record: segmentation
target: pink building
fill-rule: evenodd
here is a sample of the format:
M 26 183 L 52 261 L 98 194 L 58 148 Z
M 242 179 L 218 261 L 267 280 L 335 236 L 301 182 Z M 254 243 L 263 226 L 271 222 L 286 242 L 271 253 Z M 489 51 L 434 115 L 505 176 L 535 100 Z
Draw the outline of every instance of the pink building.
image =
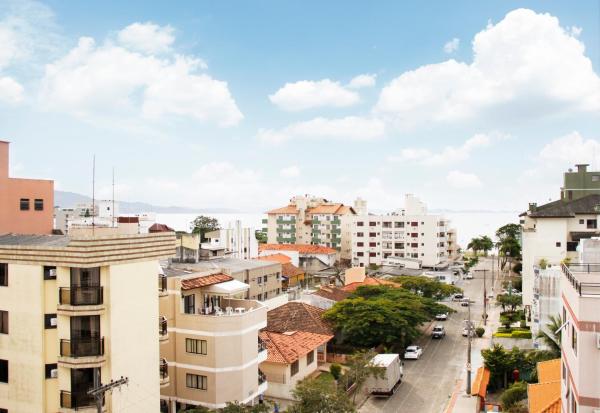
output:
M 9 177 L 9 142 L 0 141 L 0 233 L 37 234 L 52 234 L 53 224 L 54 182 L 50 180 L 24 179 Z

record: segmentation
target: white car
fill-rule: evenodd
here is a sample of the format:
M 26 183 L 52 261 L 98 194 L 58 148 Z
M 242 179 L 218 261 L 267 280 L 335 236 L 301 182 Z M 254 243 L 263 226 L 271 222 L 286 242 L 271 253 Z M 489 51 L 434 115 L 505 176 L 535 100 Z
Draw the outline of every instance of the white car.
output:
M 461 300 L 460 305 L 464 307 L 468 307 L 470 305 L 470 301 L 468 297 L 467 299 L 466 297 Z
M 462 332 L 462 336 L 464 337 L 468 337 L 470 331 L 471 337 L 473 337 L 475 336 L 475 332 L 473 328 L 470 328 L 467 326 L 463 328 Z
M 467 273 L 464 277 L 464 279 L 468 280 L 472 280 L 474 278 L 472 273 L 468 272 L 470 273 Z
M 422 348 L 418 346 L 408 346 L 405 351 L 404 355 L 404 359 L 411 359 L 418 360 L 421 356 L 423 352 Z
M 447 320 L 448 316 L 448 314 L 446 313 L 440 313 L 435 316 L 435 319 L 438 321 L 443 321 Z

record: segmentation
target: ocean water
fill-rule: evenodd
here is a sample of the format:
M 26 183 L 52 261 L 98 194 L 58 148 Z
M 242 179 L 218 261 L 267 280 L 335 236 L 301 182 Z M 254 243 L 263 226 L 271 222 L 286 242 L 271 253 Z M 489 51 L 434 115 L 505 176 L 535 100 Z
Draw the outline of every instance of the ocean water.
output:
M 487 235 L 494 239 L 494 235 L 497 228 L 508 223 L 518 223 L 519 219 L 518 212 L 451 212 L 442 214 L 447 218 L 451 220 L 452 226 L 457 229 L 457 237 L 460 246 L 464 248 L 472 238 L 483 235 Z M 258 213 L 216 213 L 214 214 L 204 214 L 217 218 L 221 226 L 225 227 L 237 220 L 241 221 L 243 226 L 250 227 L 258 229 L 262 228 L 262 220 L 266 215 Z M 176 230 L 189 231 L 191 222 L 198 214 L 156 214 L 156 218 L 157 222 L 168 225 Z

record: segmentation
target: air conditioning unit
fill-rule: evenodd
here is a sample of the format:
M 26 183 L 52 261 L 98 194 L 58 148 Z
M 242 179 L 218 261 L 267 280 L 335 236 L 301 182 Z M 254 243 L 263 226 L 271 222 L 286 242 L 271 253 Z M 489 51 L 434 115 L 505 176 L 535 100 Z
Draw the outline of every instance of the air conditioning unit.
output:
M 56 318 L 51 318 L 50 321 L 50 325 L 54 327 L 58 326 L 57 325 L 57 318 L 55 317 Z
M 53 378 L 58 378 L 58 369 L 52 369 L 50 372 L 50 377 Z

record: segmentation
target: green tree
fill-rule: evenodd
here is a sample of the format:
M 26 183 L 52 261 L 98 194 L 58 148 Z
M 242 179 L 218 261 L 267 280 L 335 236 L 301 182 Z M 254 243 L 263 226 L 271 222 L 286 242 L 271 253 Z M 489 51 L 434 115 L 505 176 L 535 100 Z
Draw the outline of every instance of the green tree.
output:
M 287 413 L 355 413 L 356 409 L 344 390 L 337 387 L 334 383 L 322 381 L 314 379 L 306 378 L 296 384 L 295 388 L 292 392 L 296 403 L 287 409 Z
M 485 235 L 480 238 L 481 249 L 484 251 L 484 255 L 487 256 L 489 251 L 490 251 L 494 248 L 494 243 L 490 237 L 486 235 Z
M 561 349 L 560 345 L 561 339 L 561 332 L 556 333 L 562 325 L 563 321 L 559 315 L 549 317 L 550 321 L 545 325 L 546 329 L 541 329 L 536 338 L 540 338 L 544 343 L 556 357 L 560 357 L 561 353 Z
M 330 366 L 330 372 L 333 377 L 336 381 L 341 377 L 342 369 L 341 365 L 336 363 L 332 363 Z
M 200 215 L 193 220 L 190 224 L 190 229 L 193 234 L 200 234 L 201 242 L 206 241 L 205 234 L 208 232 L 216 230 L 220 228 L 218 220 L 216 218 Z
M 501 306 L 503 311 L 507 311 L 515 312 L 518 307 L 522 305 L 522 296 L 518 295 L 506 294 L 499 294 L 496 298 L 496 304 Z
M 495 236 L 501 241 L 508 238 L 518 239 L 520 235 L 521 229 L 519 224 L 509 223 L 497 229 Z
M 359 351 L 349 357 L 346 364 L 348 368 L 345 373 L 342 382 L 343 380 L 348 388 L 350 384 L 356 385 L 353 395 L 353 403 L 355 403 L 356 397 L 369 377 L 382 378 L 385 374 L 385 370 L 382 368 L 373 364 L 372 359 L 377 354 L 373 351 Z
M 394 278 L 394 281 L 400 284 L 402 288 L 427 298 L 431 298 L 442 299 L 450 296 L 456 293 L 462 292 L 462 290 L 458 287 L 440 282 L 439 280 L 421 276 L 402 276 Z
M 216 412 L 221 413 L 268 413 L 270 410 L 270 405 L 266 403 L 258 404 L 251 406 L 244 405 L 237 402 L 233 403 L 229 402 L 225 407 L 216 411 Z
M 496 344 L 491 348 L 482 350 L 481 353 L 484 360 L 484 366 L 490 370 L 490 381 L 494 384 L 496 388 L 503 387 L 505 382 L 507 373 L 512 370 L 511 357 L 501 344 Z
M 483 243 L 481 238 L 477 237 L 476 238 L 472 238 L 470 242 L 468 243 L 467 248 L 472 250 L 475 256 L 477 256 L 479 251 L 483 251 Z
M 257 239 L 258 243 L 263 244 L 267 243 L 267 234 L 261 230 L 256 230 L 255 233 L 255 238 Z
M 503 392 L 500 398 L 501 403 L 503 411 L 510 409 L 522 400 L 527 399 L 527 382 L 521 381 L 512 384 L 507 390 Z

